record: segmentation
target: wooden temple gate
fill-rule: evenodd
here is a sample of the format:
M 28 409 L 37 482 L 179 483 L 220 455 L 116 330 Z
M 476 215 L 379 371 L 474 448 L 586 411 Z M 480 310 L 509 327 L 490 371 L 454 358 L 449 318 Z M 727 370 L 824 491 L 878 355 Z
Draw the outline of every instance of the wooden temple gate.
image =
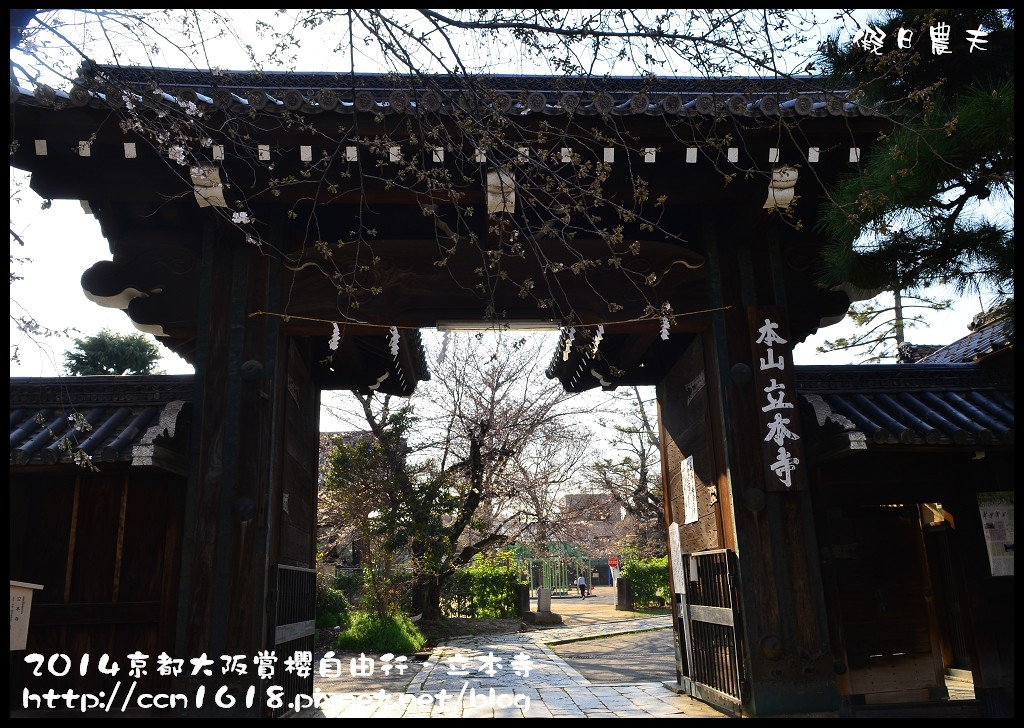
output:
M 822 242 L 813 227 L 826 184 L 855 165 L 885 123 L 866 109 L 816 88 L 811 81 L 703 80 L 500 78 L 483 83 L 486 94 L 470 97 L 441 78 L 428 88 L 379 77 L 336 78 L 330 74 L 233 75 L 212 85 L 208 76 L 170 69 L 96 68 L 68 93 L 49 97 L 12 89 L 12 165 L 32 173 L 32 188 L 44 198 L 79 199 L 99 221 L 113 255 L 82 275 L 86 296 L 101 304 L 122 307 L 137 326 L 192 363 L 196 370 L 177 626 L 171 652 L 180 656 L 257 654 L 283 645 L 306 648 L 311 610 L 294 599 L 309 592 L 314 559 L 319 393 L 331 389 L 371 389 L 407 396 L 428 373 L 417 329 L 484 317 L 560 325 L 563 337 L 548 372 L 571 391 L 636 384 L 658 386 L 667 520 L 673 530 L 672 556 L 725 548 L 739 558 L 737 643 L 746 644 L 729 697 L 742 713 L 755 716 L 836 708 L 839 698 L 790 358 L 793 345 L 846 312 L 852 294 L 817 287 L 812 274 Z M 599 210 L 582 210 L 555 194 L 539 213 L 509 181 L 551 164 L 605 165 L 609 201 Z M 184 165 L 167 160 L 169 149 L 117 119 L 152 113 L 161 104 L 193 110 L 208 122 Z M 659 204 L 657 230 L 624 216 L 620 249 L 598 234 L 574 236 L 572 251 L 548 234 L 597 212 L 614 219 L 634 202 L 642 185 Z M 259 678 L 247 675 L 182 676 L 179 692 L 224 686 L 240 699 Z M 189 706 L 186 716 L 274 715 L 262 699 L 247 707 L 241 698 L 234 708 Z M 441 194 L 425 183 L 394 184 L 409 163 L 456 181 Z M 472 136 L 500 116 L 514 115 L 523 139 Z M 544 261 L 519 253 L 505 221 L 514 221 L 532 245 L 548 247 Z M 425 121 L 446 133 L 435 147 L 416 131 Z M 358 224 L 374 232 L 371 245 L 346 244 Z M 543 302 L 508 279 L 549 288 Z M 480 278 L 499 257 L 509 277 Z M 642 274 L 649 290 L 624 277 L 623 268 Z M 582 255 L 602 263 L 575 269 Z

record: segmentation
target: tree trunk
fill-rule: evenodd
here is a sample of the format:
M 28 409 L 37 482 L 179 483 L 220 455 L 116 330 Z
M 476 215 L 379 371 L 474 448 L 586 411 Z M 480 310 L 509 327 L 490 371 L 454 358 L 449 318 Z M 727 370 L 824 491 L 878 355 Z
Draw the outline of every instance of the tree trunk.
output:
M 414 577 L 411 593 L 411 609 L 413 615 L 424 613 L 425 595 L 426 588 L 424 583 L 430 576 L 422 574 L 418 574 Z
M 439 622 L 442 617 L 440 606 L 441 592 L 444 580 L 442 576 L 434 574 L 424 574 L 420 591 L 422 600 L 421 607 L 422 621 L 429 622 Z
M 904 343 L 905 339 L 903 309 L 902 302 L 901 289 L 897 287 L 893 290 L 894 302 L 895 330 L 895 337 L 897 348 Z

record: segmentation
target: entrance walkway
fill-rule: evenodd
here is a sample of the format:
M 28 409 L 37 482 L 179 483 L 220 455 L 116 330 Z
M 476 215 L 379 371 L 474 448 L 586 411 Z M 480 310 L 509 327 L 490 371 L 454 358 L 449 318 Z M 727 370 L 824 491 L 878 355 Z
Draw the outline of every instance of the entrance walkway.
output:
M 481 718 L 603 717 L 610 718 L 719 718 L 732 716 L 714 707 L 673 691 L 662 679 L 666 665 L 662 661 L 656 677 L 645 674 L 648 660 L 633 649 L 615 653 L 605 651 L 601 667 L 614 675 L 617 662 L 622 668 L 622 681 L 590 680 L 570 664 L 580 657 L 561 658 L 557 652 L 559 647 L 598 637 L 641 635 L 665 644 L 670 652 L 661 651 L 660 659 L 675 658 L 669 613 L 646 616 L 614 610 L 614 589 L 604 586 L 586 600 L 570 597 L 552 599 L 552 611 L 563 616 L 563 625 L 517 633 L 456 638 L 434 649 L 427 661 L 413 663 L 404 675 L 361 682 L 349 675 L 349 655 L 343 658 L 344 681 L 316 678 L 318 708 L 305 711 L 300 717 L 321 718 L 394 718 L 398 717 Z
M 373 677 L 351 677 L 348 667 L 350 659 L 359 655 L 340 655 L 343 675 L 340 679 L 315 678 L 316 706 L 295 717 L 305 718 L 393 718 L 397 717 L 476 718 L 595 717 L 614 718 L 722 718 L 737 717 L 674 690 L 675 650 L 669 613 L 646 615 L 615 610 L 613 588 L 600 586 L 593 597 L 582 600 L 574 596 L 552 598 L 552 611 L 562 616 L 563 624 L 523 632 L 456 638 L 434 649 L 425 661 L 413 661 L 401 676 L 393 668 L 390 675 L 382 676 L 378 659 Z M 952 700 L 972 700 L 975 695 L 968 676 L 948 676 L 947 683 Z M 834 712 L 777 717 L 839 717 Z M 465 669 L 466 675 L 450 674 Z

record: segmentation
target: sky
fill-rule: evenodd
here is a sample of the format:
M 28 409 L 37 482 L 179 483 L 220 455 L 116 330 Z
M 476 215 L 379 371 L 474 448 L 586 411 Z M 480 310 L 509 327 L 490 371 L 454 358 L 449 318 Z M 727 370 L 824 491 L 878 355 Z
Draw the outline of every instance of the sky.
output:
M 12 270 L 24 278 L 11 284 L 11 353 L 17 348 L 19 360 L 10 362 L 10 376 L 57 376 L 62 373 L 64 352 L 72 346 L 72 338 L 93 335 L 103 329 L 122 334 L 138 333 L 123 311 L 102 307 L 85 299 L 80 284 L 80 274 L 95 262 L 110 259 L 109 250 L 95 219 L 84 211 L 78 202 L 55 200 L 49 210 L 41 210 L 42 200 L 24 184 L 18 193 L 18 180 L 27 180 L 26 175 L 11 169 L 11 229 L 30 243 L 25 249 L 11 243 L 11 258 L 30 258 L 25 262 L 12 263 Z M 908 341 L 923 344 L 946 344 L 966 335 L 971 318 L 984 308 L 977 296 L 961 298 L 952 311 L 928 314 L 928 328 L 909 331 Z M 793 358 L 796 364 L 835 364 L 854 363 L 857 359 L 850 353 L 817 354 L 814 349 L 826 339 L 849 334 L 853 327 L 846 322 L 825 329 L 796 347 Z M 54 329 L 73 328 L 72 337 L 34 338 L 17 332 L 12 320 L 23 315 L 33 316 L 41 325 Z M 159 370 L 168 374 L 192 373 L 192 367 L 167 349 L 158 366 Z M 241 62 L 226 56 L 222 67 L 242 68 Z M 944 297 L 953 297 L 948 291 L 938 291 Z M 525 69 L 513 68 L 503 72 L 521 72 Z

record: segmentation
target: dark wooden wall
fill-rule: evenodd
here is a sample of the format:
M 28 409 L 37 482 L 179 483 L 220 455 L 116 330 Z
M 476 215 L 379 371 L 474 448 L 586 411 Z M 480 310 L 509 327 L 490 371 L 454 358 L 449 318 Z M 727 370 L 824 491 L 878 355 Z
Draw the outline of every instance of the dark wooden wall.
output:
M 660 435 L 662 442 L 661 456 L 663 481 L 666 485 L 666 519 L 669 525 L 679 523 L 681 548 L 683 553 L 719 548 L 727 546 L 721 527 L 721 512 L 719 498 L 719 484 L 721 469 L 715 458 L 708 402 L 708 388 L 702 339 L 697 336 L 684 354 L 660 384 L 658 390 Z M 686 524 L 687 516 L 683 497 L 682 466 L 687 457 L 692 457 L 696 489 L 697 518 L 694 523 Z
M 10 531 L 10 580 L 42 584 L 44 589 L 34 592 L 26 651 L 11 652 L 10 705 L 12 711 L 21 709 L 24 689 L 40 694 L 50 689 L 109 694 L 116 680 L 126 675 L 128 655 L 137 651 L 149 656 L 147 674 L 138 677 L 138 692 L 166 692 L 169 684 L 156 674 L 156 658 L 162 651 L 174 656 L 174 633 L 186 478 L 152 470 L 122 468 L 96 474 L 81 468 L 64 467 L 47 472 L 13 473 L 10 491 Z M 49 660 L 52 655 L 67 654 L 73 667 L 65 678 L 35 677 L 23 658 L 37 652 Z M 96 666 L 102 654 L 107 654 L 122 667 L 118 676 L 102 675 Z M 83 677 L 80 671 L 82 655 L 89 655 L 90 661 Z M 47 715 L 58 715 L 58 711 L 44 709 Z
M 283 398 L 283 446 L 281 488 L 277 506 L 280 510 L 276 563 L 292 566 L 311 568 L 315 566 L 315 537 L 319 428 L 319 404 L 318 393 L 311 382 L 309 352 L 304 353 L 302 344 L 309 343 L 289 340 L 287 344 L 287 363 L 284 375 L 287 379 L 286 393 Z

